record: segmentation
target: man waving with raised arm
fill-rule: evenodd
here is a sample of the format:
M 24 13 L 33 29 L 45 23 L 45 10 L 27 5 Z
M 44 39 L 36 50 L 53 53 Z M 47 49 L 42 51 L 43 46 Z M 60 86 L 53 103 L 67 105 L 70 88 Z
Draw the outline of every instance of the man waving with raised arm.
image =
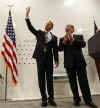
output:
M 37 63 L 37 67 L 38 75 L 39 85 L 40 91 L 42 98 L 42 106 L 45 107 L 46 107 L 49 102 L 50 105 L 55 106 L 56 106 L 56 104 L 54 100 L 54 96 L 53 79 L 53 55 L 54 57 L 55 62 L 57 68 L 59 64 L 58 55 L 58 51 L 57 38 L 53 33 L 52 35 L 51 30 L 53 29 L 53 25 L 54 26 L 52 21 L 48 21 L 45 27 L 45 30 L 44 31 L 40 30 L 36 30 L 32 25 L 29 18 L 30 8 L 27 8 L 26 13 L 26 20 L 25 18 L 27 26 L 30 32 L 36 37 L 37 41 L 35 49 L 33 56 L 33 58 L 35 58 Z M 48 92 L 49 98 L 47 98 L 46 89 L 47 86 L 47 90 Z M 46 87 L 46 83 L 47 81 L 47 85 Z M 48 102 L 47 101 L 48 99 Z

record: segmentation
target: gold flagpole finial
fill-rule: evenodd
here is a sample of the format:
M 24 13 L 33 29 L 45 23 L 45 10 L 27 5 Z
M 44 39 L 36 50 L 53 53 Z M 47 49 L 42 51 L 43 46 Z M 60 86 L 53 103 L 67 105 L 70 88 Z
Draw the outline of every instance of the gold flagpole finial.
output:
M 15 5 L 8 5 L 9 9 L 9 11 L 11 11 L 13 6 Z

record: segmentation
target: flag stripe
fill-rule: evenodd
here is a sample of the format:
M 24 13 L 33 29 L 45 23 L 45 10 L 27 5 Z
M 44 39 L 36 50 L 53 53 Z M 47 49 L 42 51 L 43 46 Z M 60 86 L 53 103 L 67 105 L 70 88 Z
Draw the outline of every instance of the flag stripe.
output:
M 9 63 L 12 68 L 14 77 L 16 78 L 16 81 L 18 81 L 18 76 L 17 76 L 15 71 L 14 71 L 12 62 L 8 55 L 6 54 L 4 50 L 3 51 L 7 60 L 9 60 Z M 9 68 L 9 65 L 8 66 Z
M 10 61 L 9 62 L 12 67 L 13 72 L 13 76 L 14 76 L 17 82 L 18 82 L 18 76 L 17 76 L 15 71 L 14 71 L 12 62 L 10 58 L 9 57 L 9 55 L 8 57 L 6 53 L 5 56 L 7 59 L 8 60 Z
M 7 45 L 12 49 L 13 55 L 15 58 L 17 64 L 17 58 L 13 47 L 9 41 L 7 39 L 5 34 L 4 37 L 4 38 Z
M 13 57 L 6 47 L 5 43 L 3 43 L 3 46 L 7 55 L 8 55 L 12 62 L 13 67 L 16 73 L 17 76 L 18 74 L 18 72 L 15 65 Z
M 10 69 L 12 73 L 12 79 L 15 84 L 17 84 L 17 81 L 15 77 L 14 78 L 13 70 L 11 65 L 5 56 L 5 53 L 2 51 L 1 53 L 6 63 Z

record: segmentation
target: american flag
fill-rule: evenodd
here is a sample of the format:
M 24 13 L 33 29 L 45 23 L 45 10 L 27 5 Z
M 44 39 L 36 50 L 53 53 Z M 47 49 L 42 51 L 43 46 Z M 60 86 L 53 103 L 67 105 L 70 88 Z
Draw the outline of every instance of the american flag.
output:
M 9 69 L 10 69 L 12 77 L 12 79 L 15 85 L 18 83 L 18 74 L 17 65 L 16 67 L 17 63 L 16 49 L 16 45 L 15 32 L 13 26 L 12 18 L 11 13 L 11 11 L 9 11 L 9 15 L 7 24 L 6 29 L 4 34 L 3 39 L 2 47 L 1 54 L 3 57 L 8 68 Z
M 98 31 L 98 27 L 94 19 L 94 34 L 95 36 L 97 29 Z

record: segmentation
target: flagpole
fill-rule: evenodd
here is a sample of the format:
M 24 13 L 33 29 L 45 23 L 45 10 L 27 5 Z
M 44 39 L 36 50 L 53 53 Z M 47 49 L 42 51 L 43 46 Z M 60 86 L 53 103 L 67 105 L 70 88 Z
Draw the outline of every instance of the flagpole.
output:
M 5 83 L 5 104 L 7 101 L 7 92 L 8 82 L 7 84 L 8 80 L 8 69 L 6 65 L 6 70 Z

